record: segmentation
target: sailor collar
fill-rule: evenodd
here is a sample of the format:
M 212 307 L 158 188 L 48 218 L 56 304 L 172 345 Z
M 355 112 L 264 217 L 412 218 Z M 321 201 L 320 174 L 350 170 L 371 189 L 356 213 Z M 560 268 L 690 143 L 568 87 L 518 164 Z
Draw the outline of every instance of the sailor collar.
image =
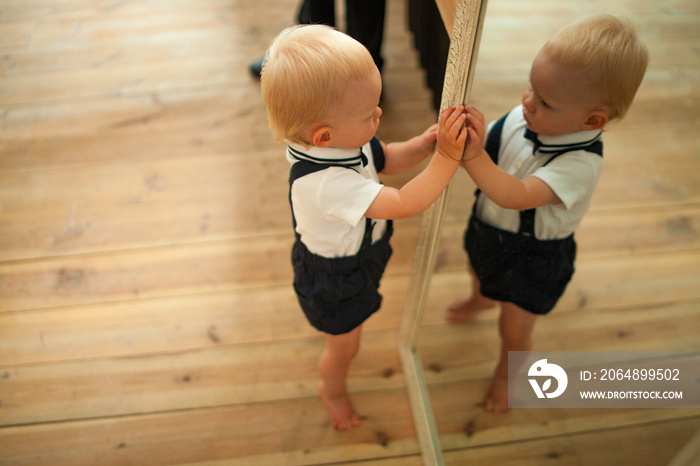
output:
M 542 135 L 535 133 L 526 127 L 524 137 L 533 142 L 533 156 L 537 152 L 545 154 L 550 154 L 568 152 L 586 148 L 594 144 L 600 140 L 602 136 L 602 130 L 581 131 L 567 134 L 554 136 Z
M 294 144 L 290 144 L 287 148 L 287 153 L 290 158 L 297 161 L 306 161 L 318 164 L 325 164 L 350 167 L 361 166 L 366 166 L 368 162 L 366 155 L 362 152 L 361 148 L 353 149 L 327 148 L 318 147 L 314 146 L 308 149 L 300 145 Z

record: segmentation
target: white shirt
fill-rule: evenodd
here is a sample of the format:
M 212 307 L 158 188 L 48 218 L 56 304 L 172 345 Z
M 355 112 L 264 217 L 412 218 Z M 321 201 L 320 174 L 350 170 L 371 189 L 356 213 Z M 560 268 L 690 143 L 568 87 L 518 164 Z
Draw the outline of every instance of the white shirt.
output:
M 603 164 L 603 158 L 599 155 L 583 150 L 574 150 L 559 156 L 547 165 L 543 166 L 554 154 L 538 152 L 534 157 L 532 153 L 533 143 L 523 136 L 527 126 L 523 117 L 522 105 L 511 110 L 504 123 L 498 160 L 498 166 L 508 173 L 520 179 L 531 175 L 539 178 L 551 188 L 562 202 L 537 208 L 535 218 L 535 236 L 539 239 L 559 239 L 567 237 L 576 230 L 590 205 L 591 198 L 599 179 Z M 517 232 L 520 225 L 519 210 L 503 209 L 491 201 L 482 193 L 479 197 L 476 208 L 477 217 L 489 224 L 507 231 Z M 539 135 L 538 139 L 543 143 L 542 149 L 553 150 L 566 148 L 599 138 L 601 130 L 584 131 L 558 136 Z
M 301 235 L 301 240 L 312 253 L 329 258 L 355 255 L 359 251 L 365 231 L 365 213 L 383 187 L 379 180 L 374 162 L 370 143 L 362 147 L 362 152 L 367 155 L 368 162 L 366 166 L 354 165 L 350 168 L 332 167 L 309 174 L 295 180 L 291 188 L 291 201 L 297 225 L 295 230 Z M 313 161 L 317 163 L 337 163 L 342 164 L 358 157 L 359 149 L 342 149 L 313 147 L 308 150 L 302 146 L 291 144 L 287 151 L 287 159 L 293 165 L 299 158 Z M 382 237 L 386 229 L 386 220 L 371 220 L 375 224 L 372 236 L 373 243 Z

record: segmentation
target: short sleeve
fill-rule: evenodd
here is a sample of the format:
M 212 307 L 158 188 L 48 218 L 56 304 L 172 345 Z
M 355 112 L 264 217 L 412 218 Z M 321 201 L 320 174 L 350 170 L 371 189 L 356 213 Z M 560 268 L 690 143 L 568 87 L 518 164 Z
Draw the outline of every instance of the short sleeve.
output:
M 318 186 L 317 201 L 319 208 L 330 219 L 339 219 L 355 227 L 364 216 L 367 210 L 381 190 L 383 186 L 376 181 L 364 177 L 352 169 L 337 167 L 333 167 L 323 171 L 322 178 Z
M 565 154 L 557 158 L 547 165 L 536 170 L 532 175 L 541 179 L 553 190 L 568 210 L 577 202 L 589 198 L 597 185 L 602 170 L 603 158 L 596 154 L 587 152 L 576 151 Z

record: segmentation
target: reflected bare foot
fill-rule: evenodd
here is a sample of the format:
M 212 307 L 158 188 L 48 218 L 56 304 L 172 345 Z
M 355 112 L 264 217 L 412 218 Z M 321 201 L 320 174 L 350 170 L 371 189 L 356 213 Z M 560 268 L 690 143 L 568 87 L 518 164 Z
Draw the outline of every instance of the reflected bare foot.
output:
M 461 323 L 470 319 L 476 312 L 497 306 L 497 302 L 482 296 L 478 297 L 473 297 L 456 301 L 451 304 L 446 312 L 445 317 L 446 321 L 450 323 Z

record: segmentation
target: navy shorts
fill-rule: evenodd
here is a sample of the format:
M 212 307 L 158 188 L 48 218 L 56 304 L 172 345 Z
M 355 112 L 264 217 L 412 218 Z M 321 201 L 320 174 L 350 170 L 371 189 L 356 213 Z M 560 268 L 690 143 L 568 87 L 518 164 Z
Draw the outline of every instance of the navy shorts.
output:
M 485 297 L 499 301 L 511 302 L 531 313 L 540 315 L 549 313 L 562 295 L 574 272 L 574 263 L 576 255 L 576 244 L 572 235 L 564 239 L 556 240 L 538 240 L 532 237 L 505 231 L 487 224 L 472 215 L 464 239 L 464 245 L 475 273 L 480 282 L 481 292 Z
M 336 335 L 347 333 L 356 328 L 380 308 L 382 297 L 378 291 L 380 281 L 392 252 L 389 242 L 392 232 L 391 222 L 387 222 L 387 230 L 381 239 L 365 248 L 354 256 L 334 258 L 327 258 L 311 253 L 301 241 L 296 240 L 292 252 L 292 261 L 294 269 L 294 288 L 301 306 L 309 323 L 317 329 L 325 333 Z

